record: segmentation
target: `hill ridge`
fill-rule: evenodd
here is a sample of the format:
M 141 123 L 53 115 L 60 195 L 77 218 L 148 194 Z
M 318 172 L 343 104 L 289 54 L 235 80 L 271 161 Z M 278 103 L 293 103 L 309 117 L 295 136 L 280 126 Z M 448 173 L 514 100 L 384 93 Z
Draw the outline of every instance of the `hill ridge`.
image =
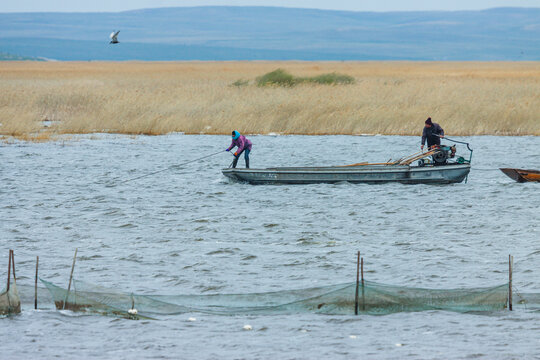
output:
M 196 6 L 130 10 L 119 12 L 97 13 L 0 13 L 0 51 L 26 57 L 39 57 L 63 60 L 339 60 L 411 60 L 500 61 L 540 60 L 540 8 L 501 7 L 475 11 L 437 11 L 369 12 L 258 6 Z M 114 29 L 120 29 L 119 44 L 112 47 L 108 45 L 108 35 Z M 69 47 L 61 41 L 69 41 Z

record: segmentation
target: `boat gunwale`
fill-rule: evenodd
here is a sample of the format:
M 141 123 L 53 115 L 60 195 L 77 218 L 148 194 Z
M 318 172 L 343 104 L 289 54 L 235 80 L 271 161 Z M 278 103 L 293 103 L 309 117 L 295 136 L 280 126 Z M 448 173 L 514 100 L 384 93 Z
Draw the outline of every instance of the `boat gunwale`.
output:
M 519 183 L 532 182 L 539 182 L 539 180 L 535 178 L 540 174 L 540 170 L 525 169 L 511 168 L 499 168 L 503 173 L 513 180 Z M 534 178 L 528 178 L 531 174 Z
M 521 174 L 522 173 L 527 173 L 540 174 L 540 170 L 527 169 L 509 168 L 500 168 L 500 170 L 504 172 L 503 170 L 510 170 L 515 171 Z
M 441 171 L 447 169 L 471 169 L 471 164 L 450 164 L 452 165 L 430 166 L 423 166 L 425 167 L 403 165 L 395 166 L 386 166 L 376 167 L 362 166 L 346 168 L 330 167 L 298 167 L 266 168 L 262 169 L 256 168 L 228 168 L 222 169 L 222 173 L 232 173 L 236 172 L 243 173 L 282 173 L 293 174 L 298 173 L 302 174 L 345 173 L 367 173 L 371 172 L 392 173 L 399 173 L 412 171 L 416 172 L 437 171 Z

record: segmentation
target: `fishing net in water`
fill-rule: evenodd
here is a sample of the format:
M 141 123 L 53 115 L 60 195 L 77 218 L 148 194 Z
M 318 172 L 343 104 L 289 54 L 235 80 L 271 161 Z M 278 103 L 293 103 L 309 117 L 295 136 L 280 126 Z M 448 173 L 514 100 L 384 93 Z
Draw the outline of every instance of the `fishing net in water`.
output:
M 343 315 L 354 314 L 356 299 L 356 283 L 350 283 L 303 289 L 261 293 L 239 294 L 185 295 L 145 295 L 125 293 L 75 280 L 73 288 L 68 296 L 67 290 L 46 281 L 42 280 L 51 294 L 57 308 L 78 311 L 125 316 L 129 309 L 136 308 L 139 315 L 150 317 L 158 315 L 169 315 L 196 312 L 227 315 L 250 314 L 270 315 L 275 314 L 314 313 Z M 358 306 L 360 314 L 382 315 L 399 312 L 413 312 L 431 310 L 441 310 L 459 312 L 481 312 L 502 310 L 506 308 L 508 297 L 508 284 L 491 287 L 467 289 L 429 289 L 394 286 L 367 281 L 359 287 Z
M 7 315 L 19 313 L 21 312 L 21 302 L 18 293 L 16 284 L 12 283 L 7 291 L 4 289 L 0 294 L 0 315 Z
M 37 287 L 37 294 L 36 293 L 36 289 L 34 284 L 30 285 L 26 279 L 22 279 L 17 281 L 17 289 L 20 300 L 22 305 L 33 305 L 37 295 L 38 306 L 42 309 L 52 308 L 51 307 L 54 303 L 50 293 L 46 288 L 41 287 Z M 27 281 L 25 284 L 25 280 Z

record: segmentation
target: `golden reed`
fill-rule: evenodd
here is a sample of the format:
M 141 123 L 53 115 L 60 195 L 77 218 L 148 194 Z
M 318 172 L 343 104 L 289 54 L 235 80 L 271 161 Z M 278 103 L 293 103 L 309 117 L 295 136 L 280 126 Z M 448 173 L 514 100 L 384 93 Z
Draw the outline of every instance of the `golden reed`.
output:
M 228 134 L 233 128 L 245 133 L 316 134 L 376 134 L 419 135 L 425 119 L 429 116 L 442 125 L 448 135 L 540 135 L 540 62 L 0 62 L 0 135 L 39 141 L 56 135 L 102 132 L 130 134 L 163 134 L 171 132 Z M 256 87 L 254 78 L 281 67 L 295 76 L 312 76 L 333 72 L 350 75 L 356 80 L 354 85 L 327 85 L 303 84 L 292 87 Z

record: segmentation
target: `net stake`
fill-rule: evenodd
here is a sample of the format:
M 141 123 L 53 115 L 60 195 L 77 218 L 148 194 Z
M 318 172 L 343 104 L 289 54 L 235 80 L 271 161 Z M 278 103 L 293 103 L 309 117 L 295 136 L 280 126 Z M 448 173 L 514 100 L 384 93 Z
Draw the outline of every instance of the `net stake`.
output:
M 509 310 L 512 311 L 512 281 L 513 263 L 513 256 L 509 255 Z
M 16 280 L 15 267 L 14 252 L 15 251 L 11 250 L 12 263 L 13 275 L 14 282 L 16 285 Z
M 360 251 L 358 251 L 357 256 L 357 270 L 356 283 L 355 302 L 355 315 L 358 315 L 359 303 L 359 277 L 360 257 Z
M 77 253 L 78 249 L 76 248 L 73 260 L 70 277 L 68 285 L 68 287 L 65 299 L 63 306 L 63 309 L 67 308 L 66 307 L 67 302 L 69 294 L 72 281 L 73 273 L 75 265 Z
M 365 301 L 364 284 L 364 277 L 363 260 L 363 256 L 361 259 L 361 275 L 362 293 L 362 310 L 365 311 Z
M 35 283 L 35 299 L 34 306 L 35 310 L 37 310 L 37 306 L 38 302 L 37 298 L 38 292 L 37 294 L 38 273 L 39 256 L 37 256 L 36 262 L 36 266 Z
M 10 248 L 9 253 L 8 270 L 8 275 L 7 282 L 6 291 L 9 291 L 10 287 L 11 268 L 11 261 L 12 251 Z

